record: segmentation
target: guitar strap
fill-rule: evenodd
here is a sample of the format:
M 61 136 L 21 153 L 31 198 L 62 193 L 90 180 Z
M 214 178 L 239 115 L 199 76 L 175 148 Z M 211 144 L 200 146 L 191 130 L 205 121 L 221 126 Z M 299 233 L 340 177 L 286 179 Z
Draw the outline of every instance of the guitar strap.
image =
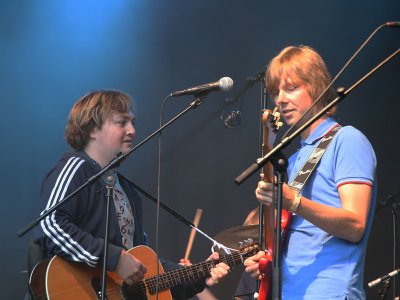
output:
M 290 187 L 300 192 L 304 185 L 312 174 L 323 155 L 336 134 L 341 128 L 341 127 L 338 123 L 334 128 L 324 135 L 317 146 L 312 152 L 302 167 L 294 178 L 289 184 Z

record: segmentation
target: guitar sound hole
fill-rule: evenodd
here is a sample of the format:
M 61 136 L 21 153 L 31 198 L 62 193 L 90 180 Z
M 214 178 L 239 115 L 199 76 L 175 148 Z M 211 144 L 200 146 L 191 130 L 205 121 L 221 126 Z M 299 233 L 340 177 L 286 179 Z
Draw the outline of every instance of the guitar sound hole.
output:
M 146 300 L 148 299 L 146 293 L 146 288 L 143 281 L 138 282 L 132 285 L 126 285 L 124 282 L 121 286 L 121 294 L 124 300 Z

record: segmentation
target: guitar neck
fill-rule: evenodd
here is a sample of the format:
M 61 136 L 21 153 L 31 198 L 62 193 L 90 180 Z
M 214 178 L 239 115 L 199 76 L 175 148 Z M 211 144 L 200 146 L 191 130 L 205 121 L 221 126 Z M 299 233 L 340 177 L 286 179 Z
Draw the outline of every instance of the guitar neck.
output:
M 243 259 L 241 253 L 237 252 L 232 254 L 222 256 L 217 260 L 210 260 L 195 264 L 188 267 L 178 269 L 168 272 L 150 277 L 144 280 L 146 287 L 150 294 L 156 294 L 157 285 L 159 291 L 165 290 L 177 285 L 181 284 L 185 282 L 192 281 L 203 277 L 207 277 L 210 273 L 211 268 L 215 267 L 218 263 L 223 262 L 230 266 L 236 265 L 242 263 Z

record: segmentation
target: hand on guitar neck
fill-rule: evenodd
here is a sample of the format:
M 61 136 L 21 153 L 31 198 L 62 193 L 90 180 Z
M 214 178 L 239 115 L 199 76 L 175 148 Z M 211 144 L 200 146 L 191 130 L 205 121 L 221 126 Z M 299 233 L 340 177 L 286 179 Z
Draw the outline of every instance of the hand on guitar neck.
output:
M 249 257 L 244 261 L 245 271 L 251 274 L 251 277 L 261 280 L 265 277 L 264 276 L 260 271 L 259 264 L 259 262 L 261 259 L 265 259 L 266 253 L 263 251 L 259 251 L 258 253 L 253 256 Z
M 263 205 L 267 206 L 271 206 L 276 195 L 272 194 L 275 192 L 274 188 L 273 183 L 266 182 L 262 180 L 258 182 L 257 188 L 255 192 L 257 200 L 259 200 Z M 296 197 L 297 191 L 291 188 L 285 182 L 282 187 L 282 192 L 283 196 L 282 203 L 283 209 L 293 212 L 293 208 L 295 205 L 297 210 L 299 203 L 296 206 Z M 263 174 L 261 174 L 261 178 L 263 178 Z
M 218 300 L 208 288 L 205 288 L 202 292 L 195 295 L 194 298 L 194 299 L 203 300 Z M 187 267 L 191 266 L 192 264 L 189 258 L 182 258 L 181 260 L 180 258 L 180 263 L 182 266 Z
M 206 285 L 210 287 L 214 286 L 216 284 L 228 274 L 230 270 L 230 268 L 226 263 L 220 262 L 215 267 L 211 269 L 210 274 L 211 276 L 207 277 L 206 280 Z M 186 259 L 182 258 L 181 260 L 180 258 L 180 264 L 185 267 L 191 266 L 192 264 L 190 260 L 191 259 Z M 211 254 L 207 260 L 217 260 L 221 257 L 220 256 L 218 252 L 215 252 Z

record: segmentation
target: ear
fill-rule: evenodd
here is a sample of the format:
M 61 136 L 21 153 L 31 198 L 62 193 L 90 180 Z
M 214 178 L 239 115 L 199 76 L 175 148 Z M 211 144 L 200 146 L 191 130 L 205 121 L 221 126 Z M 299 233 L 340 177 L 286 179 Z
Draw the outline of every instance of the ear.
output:
M 96 139 L 97 137 L 97 133 L 98 135 L 99 130 L 98 128 L 94 128 L 90 133 L 89 136 L 91 139 Z

